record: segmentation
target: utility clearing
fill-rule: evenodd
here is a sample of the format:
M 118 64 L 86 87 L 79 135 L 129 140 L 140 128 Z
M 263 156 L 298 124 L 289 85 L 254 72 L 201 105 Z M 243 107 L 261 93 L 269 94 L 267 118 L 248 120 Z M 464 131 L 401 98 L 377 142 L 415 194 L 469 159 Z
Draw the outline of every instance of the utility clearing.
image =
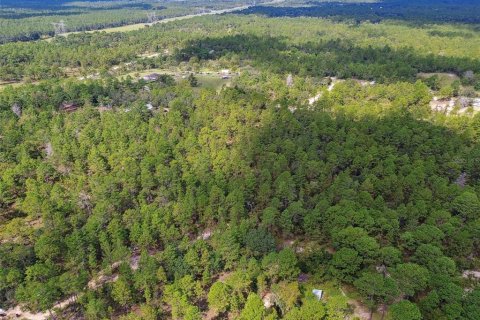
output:
M 247 9 L 254 6 L 253 4 L 241 6 L 225 9 L 207 11 L 195 14 L 186 15 L 169 18 L 164 19 L 149 23 L 141 23 L 125 25 L 124 26 L 93 30 L 85 31 L 79 31 L 64 33 L 59 36 L 67 36 L 71 34 L 86 33 L 94 33 L 99 31 L 108 33 L 133 31 L 145 28 L 146 27 L 150 27 L 156 24 L 160 24 L 189 19 L 202 16 L 215 15 L 230 13 Z M 270 5 L 280 3 L 285 1 L 283 0 L 275 0 L 270 2 L 262 3 L 262 5 Z M 50 41 L 54 38 L 48 38 L 43 41 Z

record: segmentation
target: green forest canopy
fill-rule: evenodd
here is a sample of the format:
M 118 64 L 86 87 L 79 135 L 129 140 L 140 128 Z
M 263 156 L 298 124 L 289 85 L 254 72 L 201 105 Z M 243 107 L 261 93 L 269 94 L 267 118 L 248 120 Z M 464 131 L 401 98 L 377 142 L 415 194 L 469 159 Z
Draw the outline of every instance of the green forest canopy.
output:
M 208 314 L 224 319 L 341 319 L 358 311 L 348 307 L 356 299 L 368 310 L 381 314 L 384 306 L 390 319 L 477 319 L 480 308 L 480 293 L 477 280 L 464 278 L 465 271 L 478 270 L 480 229 L 479 160 L 480 115 L 445 115 L 432 112 L 429 103 L 437 92 L 438 79 L 417 80 L 417 72 L 453 72 L 459 76 L 457 91 L 478 86 L 478 60 L 471 54 L 477 45 L 475 41 L 442 44 L 432 30 L 465 30 L 462 26 L 446 25 L 421 28 L 397 22 L 353 25 L 326 20 L 228 16 L 172 23 L 130 33 L 72 35 L 49 42 L 15 43 L 0 46 L 2 80 L 39 80 L 37 84 L 4 87 L 0 94 L 0 306 L 7 309 L 20 303 L 34 312 L 52 309 L 57 302 L 72 296 L 76 302 L 61 312 L 66 319 L 77 313 L 89 319 L 120 317 L 124 319 L 200 319 Z M 231 85 L 216 90 L 199 88 L 193 77 L 177 81 L 167 74 L 152 82 L 130 78 L 119 80 L 110 68 L 134 60 L 137 70 L 152 68 L 229 68 L 241 71 Z M 79 68 L 79 73 L 100 72 L 100 79 L 80 81 L 65 74 L 65 68 Z M 325 289 L 325 298 L 319 302 L 311 293 L 312 288 Z M 329 75 L 345 79 L 329 91 Z M 145 52 L 161 53 L 157 58 L 139 58 Z M 311 106 L 306 99 L 320 91 L 321 95 Z M 399 36 L 403 30 L 415 31 L 418 37 Z M 273 308 L 263 308 L 266 297 L 272 297 Z M 365 86 L 357 79 L 378 81 Z M 74 112 L 61 111 L 68 104 Z

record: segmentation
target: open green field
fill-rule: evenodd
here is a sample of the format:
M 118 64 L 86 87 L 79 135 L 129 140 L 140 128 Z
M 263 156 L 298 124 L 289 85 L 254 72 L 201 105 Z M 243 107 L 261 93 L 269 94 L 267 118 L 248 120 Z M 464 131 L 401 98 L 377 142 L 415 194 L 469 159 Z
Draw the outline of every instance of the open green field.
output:
M 420 73 L 417 75 L 419 79 L 426 79 L 436 75 L 438 78 L 439 82 L 442 87 L 452 85 L 453 82 L 460 79 L 457 75 L 449 73 Z
M 213 89 L 217 90 L 221 88 L 225 85 L 225 86 L 229 86 L 234 78 L 236 77 L 234 76 L 233 76 L 229 79 L 223 79 L 218 75 L 207 75 L 199 74 L 194 76 L 199 80 L 199 86 L 205 88 Z
M 204 88 L 213 89 L 217 90 L 221 88 L 225 85 L 227 86 L 231 84 L 232 80 L 238 76 L 236 74 L 230 75 L 228 79 L 222 79 L 221 75 L 216 71 L 206 71 L 208 72 L 194 73 L 194 74 L 198 81 L 200 88 Z M 178 70 L 166 69 L 155 68 L 146 70 L 131 72 L 127 74 L 118 76 L 117 79 L 124 79 L 128 76 L 135 78 L 140 78 L 146 75 L 154 73 L 167 74 L 173 76 L 177 82 L 187 79 L 188 75 L 192 72 Z

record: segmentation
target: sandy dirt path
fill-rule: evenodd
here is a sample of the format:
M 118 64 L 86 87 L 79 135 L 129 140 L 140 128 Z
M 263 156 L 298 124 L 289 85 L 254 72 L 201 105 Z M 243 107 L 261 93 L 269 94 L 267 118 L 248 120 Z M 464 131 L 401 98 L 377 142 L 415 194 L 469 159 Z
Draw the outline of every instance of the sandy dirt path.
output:
M 16 319 L 39 320 L 46 320 L 51 318 L 51 313 L 47 311 L 48 312 L 43 312 L 33 313 L 27 310 L 22 310 L 22 305 L 18 305 L 13 308 L 6 310 L 7 319 Z M 105 271 L 100 271 L 98 275 L 93 279 L 88 282 L 88 289 L 94 290 L 102 286 L 107 283 L 115 282 L 118 278 L 118 274 L 115 272 L 110 275 Z M 52 309 L 62 310 L 72 304 L 77 300 L 79 296 L 72 296 L 58 302 L 54 305 Z M 132 270 L 136 270 L 139 268 L 140 254 L 136 252 L 130 259 L 129 263 Z M 116 262 L 110 265 L 109 270 L 115 270 L 120 266 L 121 262 Z

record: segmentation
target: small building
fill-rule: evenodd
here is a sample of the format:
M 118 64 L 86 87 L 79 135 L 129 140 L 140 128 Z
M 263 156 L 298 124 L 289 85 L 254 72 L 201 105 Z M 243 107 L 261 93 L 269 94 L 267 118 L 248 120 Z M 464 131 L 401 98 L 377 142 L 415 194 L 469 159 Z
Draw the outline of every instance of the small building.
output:
M 148 110 L 153 110 L 154 108 L 154 106 L 150 103 L 148 103 L 145 105 Z
M 143 80 L 151 82 L 153 81 L 157 81 L 160 77 L 160 74 L 156 73 L 151 73 L 153 74 L 150 74 L 143 76 Z
M 60 105 L 59 110 L 59 111 L 68 112 L 72 112 L 76 111 L 79 107 L 78 104 L 74 103 L 70 103 L 64 102 Z
M 0 308 L 0 317 L 6 317 L 7 315 L 6 311 Z
M 229 75 L 230 74 L 230 70 L 228 69 L 222 69 L 220 72 L 220 74 L 225 75 Z
M 321 300 L 323 296 L 323 290 L 315 289 L 312 290 L 313 295 L 318 299 L 316 300 Z

